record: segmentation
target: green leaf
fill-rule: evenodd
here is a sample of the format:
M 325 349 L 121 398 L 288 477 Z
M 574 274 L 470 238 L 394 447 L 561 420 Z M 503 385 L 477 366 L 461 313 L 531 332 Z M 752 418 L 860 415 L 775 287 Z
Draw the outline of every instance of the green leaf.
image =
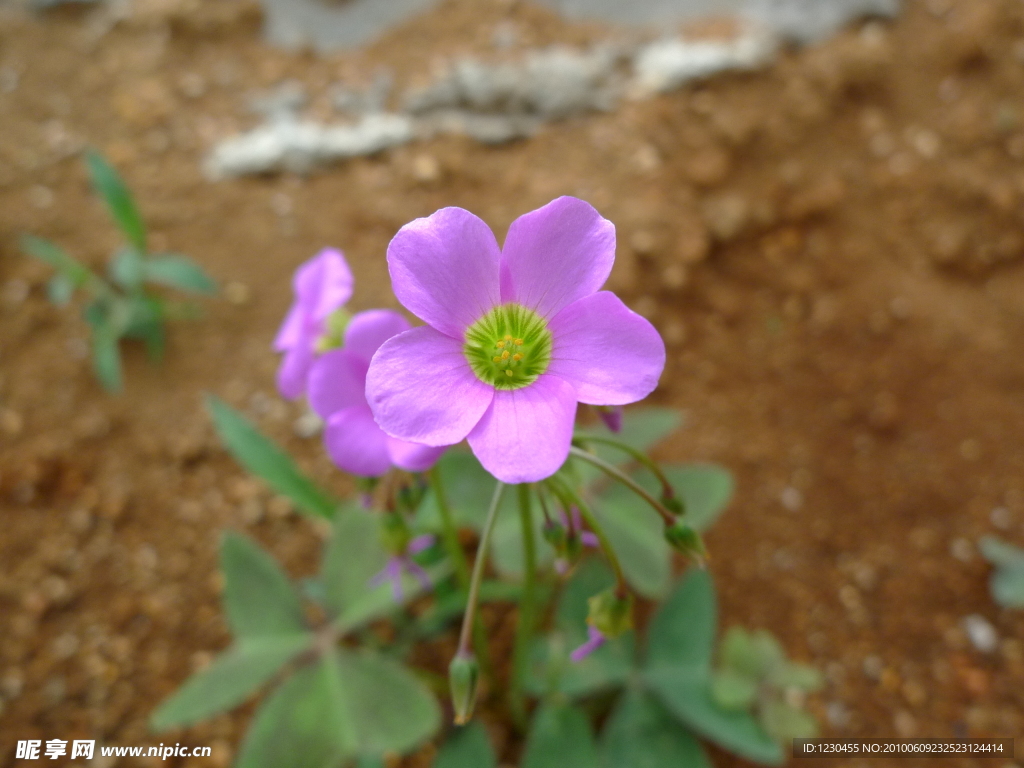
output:
M 783 689 L 795 688 L 807 692 L 818 690 L 824 685 L 824 678 L 818 670 L 810 666 L 787 661 L 772 671 L 769 677 L 769 682 L 778 688 Z
M 391 584 L 385 583 L 375 587 L 367 587 L 364 594 L 346 607 L 339 617 L 339 623 L 347 632 L 371 621 L 390 615 L 400 609 L 402 605 L 418 597 L 425 589 L 413 575 L 405 573 L 402 577 L 403 604 L 397 604 L 394 600 Z M 451 564 L 446 561 L 424 568 L 431 584 L 439 584 L 450 576 L 452 572 Z
M 979 542 L 979 547 L 982 553 L 996 568 L 990 579 L 990 587 L 993 597 L 1001 606 L 1009 608 L 1024 608 L 1024 550 L 1011 545 L 991 536 L 985 536 Z
M 108 272 L 110 279 L 116 284 L 128 292 L 136 291 L 142 284 L 144 271 L 142 254 L 133 247 L 128 246 L 120 249 L 110 262 Z
M 333 522 L 331 537 L 327 544 L 321 566 L 321 579 L 324 595 L 324 604 L 329 616 L 335 618 L 369 591 L 369 582 L 386 564 L 387 556 L 380 543 L 380 525 L 378 519 L 370 512 L 347 505 L 339 509 Z
M 270 555 L 248 538 L 228 530 L 221 540 L 221 565 L 225 580 L 223 601 L 229 625 L 237 637 L 291 636 L 307 632 L 300 600 L 291 583 Z
M 639 690 L 628 690 L 620 700 L 602 731 L 601 752 L 603 768 L 711 768 L 711 764 L 696 739 L 681 725 L 653 698 Z
M 533 718 L 521 762 L 521 768 L 597 768 L 598 762 L 591 726 L 583 712 L 573 706 L 546 702 L 539 707 Z
M 780 764 L 783 760 L 782 751 L 764 732 L 748 713 L 726 712 L 714 703 L 711 691 L 711 662 L 716 622 L 715 596 L 710 575 L 701 569 L 690 572 L 653 618 L 649 630 L 647 658 L 643 678 L 648 687 L 671 713 L 689 727 L 723 747 L 753 761 L 771 765 Z
M 25 234 L 21 239 L 21 246 L 24 251 L 54 268 L 57 272 L 65 278 L 76 288 L 80 287 L 94 277 L 92 271 L 68 255 L 65 251 L 55 244 L 45 239 Z
M 524 548 L 521 519 L 515 502 L 517 494 L 513 493 L 509 489 L 504 495 L 502 504 L 493 531 L 490 550 L 491 562 L 500 576 L 510 580 L 521 580 L 525 572 L 524 557 Z M 532 518 L 536 548 L 537 567 L 543 569 L 550 565 L 554 558 L 554 553 L 551 547 L 544 544 L 543 533 L 543 517 L 535 501 Z M 494 482 L 492 478 L 492 494 Z
M 813 716 L 801 709 L 793 707 L 781 701 L 772 700 L 765 703 L 760 711 L 760 721 L 762 725 L 772 738 L 780 744 L 787 745 L 791 743 L 793 739 L 817 737 L 819 732 L 817 723 Z
M 992 564 L 997 566 L 1024 569 L 1024 550 L 1009 544 L 993 536 L 984 536 L 979 541 L 978 546 L 982 554 Z
M 312 634 L 297 634 L 292 636 L 247 638 L 241 640 L 222 654 L 207 668 L 196 673 L 174 694 L 162 704 L 151 717 L 151 727 L 156 731 L 187 726 L 232 708 L 241 703 L 252 693 L 268 681 L 289 661 L 311 644 Z
M 217 290 L 217 284 L 200 266 L 186 256 L 175 254 L 157 254 L 147 259 L 144 265 L 144 277 L 146 281 L 160 284 L 190 292 L 209 294 L 214 294 Z
M 356 739 L 350 714 L 352 702 L 344 687 L 334 654 L 326 654 L 315 664 L 301 668 L 275 691 L 257 712 L 241 746 L 235 768 L 336 768 L 345 758 L 353 755 L 356 748 Z
M 625 487 L 617 485 L 594 505 L 594 511 L 619 559 L 628 582 L 640 594 L 649 598 L 656 599 L 664 597 L 671 583 L 671 551 L 663 533 L 664 525 L 661 519 L 644 500 Z
M 712 679 L 712 695 L 715 703 L 724 709 L 738 711 L 748 711 L 756 699 L 758 690 L 758 683 L 756 679 L 744 675 L 732 669 L 726 669 L 714 673 Z
M 66 275 L 60 273 L 53 276 L 47 283 L 47 293 L 50 300 L 53 304 L 60 306 L 67 304 L 70 300 L 76 288 L 75 285 Z
M 131 244 L 141 252 L 146 251 L 146 237 L 145 228 L 130 192 L 117 172 L 100 154 L 90 149 L 86 154 L 85 158 L 95 190 L 105 202 L 115 222 Z
M 695 464 L 667 466 L 663 470 L 678 496 L 684 501 L 686 512 L 685 521 L 699 532 L 708 529 L 727 506 L 734 492 L 734 481 L 731 474 L 724 468 L 714 465 Z
M 786 663 L 785 653 L 781 645 L 771 634 L 764 630 L 749 632 L 739 627 L 732 627 L 726 632 L 721 645 L 722 662 L 725 667 L 756 680 L 766 677 L 774 670 L 783 667 Z
M 242 466 L 265 481 L 274 490 L 288 497 L 303 511 L 309 514 L 330 519 L 335 513 L 338 504 L 300 471 L 290 457 L 264 435 L 248 420 L 221 400 L 213 396 L 207 396 L 207 406 L 213 418 L 216 429 L 224 445 Z
M 644 678 L 646 685 L 672 714 L 688 727 L 722 747 L 744 758 L 767 765 L 781 765 L 784 761 L 784 752 L 768 735 L 748 713 L 727 711 L 718 706 L 712 698 L 709 681 L 696 679 L 685 668 L 662 668 L 645 671 Z
M 92 358 L 94 372 L 100 382 L 107 391 L 116 393 L 122 391 L 122 375 L 121 362 L 118 343 L 119 337 L 117 329 L 113 327 L 106 314 L 97 314 L 91 325 Z
M 485 729 L 477 720 L 466 726 L 454 728 L 440 749 L 433 763 L 433 768 L 496 768 L 497 759 Z
M 440 709 L 431 691 L 407 669 L 398 663 L 371 651 L 337 650 L 336 659 L 341 682 L 349 705 L 347 716 L 356 739 L 356 752 L 363 755 L 382 756 L 388 753 L 405 753 L 432 736 L 440 726 L 441 716 Z
M 704 570 L 695 569 L 690 571 L 673 593 L 662 605 L 652 620 L 648 633 L 648 645 L 646 665 L 651 670 L 666 668 L 685 670 L 696 680 L 708 680 L 710 676 L 711 661 L 716 623 L 716 609 L 714 592 L 710 574 Z

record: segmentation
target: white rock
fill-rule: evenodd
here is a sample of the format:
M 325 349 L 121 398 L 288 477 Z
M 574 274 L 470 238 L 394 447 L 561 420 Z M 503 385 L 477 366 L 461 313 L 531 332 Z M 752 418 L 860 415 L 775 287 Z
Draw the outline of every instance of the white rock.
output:
M 971 643 L 975 649 L 983 653 L 991 653 L 997 649 L 999 642 L 998 634 L 992 624 L 984 617 L 978 614 L 972 614 L 963 618 L 961 624 Z

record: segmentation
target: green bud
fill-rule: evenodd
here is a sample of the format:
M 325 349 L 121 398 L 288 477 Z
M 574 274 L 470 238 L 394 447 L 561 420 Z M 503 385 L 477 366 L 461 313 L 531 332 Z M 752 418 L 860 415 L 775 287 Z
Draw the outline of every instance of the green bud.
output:
M 707 554 L 703 541 L 699 533 L 686 523 L 679 521 L 665 527 L 664 534 L 665 538 L 673 548 L 689 556 L 698 557 L 703 557 Z
M 474 712 L 478 688 L 479 672 L 479 664 L 471 652 L 458 652 L 449 665 L 449 680 L 451 696 L 455 712 L 455 725 L 464 725 L 470 720 Z
M 633 627 L 633 597 L 631 593 L 618 594 L 615 589 L 611 588 L 588 599 L 589 610 L 586 622 L 610 639 L 620 636 Z

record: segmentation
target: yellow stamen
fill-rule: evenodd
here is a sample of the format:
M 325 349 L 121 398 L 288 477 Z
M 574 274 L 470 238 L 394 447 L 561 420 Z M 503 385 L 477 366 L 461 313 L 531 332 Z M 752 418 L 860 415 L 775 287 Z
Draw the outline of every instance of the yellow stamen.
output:
M 523 339 L 516 339 L 514 343 L 515 343 L 516 346 L 521 346 L 525 343 Z
M 513 371 L 510 369 L 506 369 L 505 372 L 507 376 L 511 376 L 513 375 Z
M 519 353 L 517 353 L 512 356 L 513 361 L 520 361 L 523 359 L 523 355 Z
M 498 341 L 496 345 L 497 348 L 504 348 L 505 346 L 505 341 Z
M 493 362 L 498 363 L 500 362 L 502 358 L 500 356 L 496 356 L 492 358 Z
M 512 335 L 506 334 L 504 338 L 506 342 L 513 339 Z
M 501 355 L 501 359 L 506 360 L 508 359 L 510 355 L 509 351 L 505 350 L 506 351 L 503 351 Z

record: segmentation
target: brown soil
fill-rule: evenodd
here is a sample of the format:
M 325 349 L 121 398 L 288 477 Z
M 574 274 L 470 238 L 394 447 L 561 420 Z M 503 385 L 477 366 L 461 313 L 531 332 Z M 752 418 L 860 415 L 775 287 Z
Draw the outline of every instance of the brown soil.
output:
M 359 53 L 323 58 L 267 50 L 259 41 L 255 13 L 241 2 L 137 1 L 134 14 L 107 29 L 92 12 L 0 16 L 0 66 L 19 75 L 18 87 L 0 93 L 0 558 L 0 766 L 12 765 L 16 738 L 94 738 L 117 745 L 160 743 L 145 730 L 151 708 L 228 640 L 219 612 L 215 546 L 225 526 L 250 530 L 298 574 L 308 570 L 321 532 L 246 477 L 216 444 L 200 396 L 213 391 L 251 414 L 325 484 L 341 483 L 316 441 L 294 437 L 297 409 L 276 399 L 270 341 L 290 299 L 291 270 L 326 243 L 344 247 L 358 279 L 357 308 L 391 304 L 383 252 L 401 224 L 445 205 L 467 206 L 502 232 L 514 217 L 566 192 L 591 200 L 619 229 L 619 258 L 611 286 L 658 325 L 670 347 L 669 366 L 654 400 L 686 409 L 689 425 L 660 452 L 665 460 L 715 460 L 736 471 L 739 495 L 709 539 L 726 622 L 771 629 L 795 656 L 823 667 L 830 682 L 813 706 L 833 735 L 1014 736 L 1024 727 L 1024 616 L 997 609 L 986 591 L 987 568 L 970 544 L 987 531 L 1024 540 L 1024 216 L 1024 6 L 1014 0 L 913 1 L 901 21 L 857 28 L 820 47 L 788 53 L 765 72 L 724 77 L 615 112 L 553 125 L 534 140 L 494 149 L 450 137 L 351 162 L 307 178 L 282 176 L 209 184 L 198 165 L 213 140 L 246 125 L 245 94 L 294 76 L 321 94 L 336 80 L 368 81 L 382 63 L 408 83 L 457 50 L 488 51 L 496 24 L 515 20 L 524 45 L 595 40 L 602 30 L 565 24 L 525 5 L 456 0 Z M 43 296 L 47 270 L 18 252 L 19 233 L 45 235 L 98 266 L 116 240 L 74 154 L 84 142 L 99 147 L 121 168 L 136 193 L 158 246 L 191 254 L 230 288 L 234 301 L 209 301 L 206 319 L 174 327 L 165 365 L 153 368 L 138 349 L 127 350 L 127 394 L 109 398 L 94 383 L 82 354 L 85 329 L 75 312 L 52 307 Z M 215 758 L 194 765 L 226 765 L 248 719 L 243 711 L 172 736 L 170 742 L 216 745 Z M 992 620 L 1003 642 L 990 656 L 971 649 L 959 621 L 973 612 Z M 496 724 L 506 761 L 518 754 L 515 740 Z

